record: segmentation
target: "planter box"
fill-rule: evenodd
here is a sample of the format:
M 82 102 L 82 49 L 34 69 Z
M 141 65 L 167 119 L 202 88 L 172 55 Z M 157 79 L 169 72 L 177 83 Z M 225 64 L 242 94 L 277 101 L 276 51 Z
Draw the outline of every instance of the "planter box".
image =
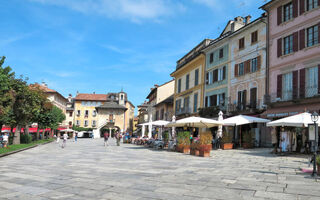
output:
M 253 145 L 250 143 L 244 143 L 243 142 L 242 147 L 247 149 L 252 148 L 253 148 Z
M 190 155 L 192 155 L 199 156 L 200 154 L 199 150 L 195 149 L 190 149 Z
M 233 149 L 233 143 L 225 143 L 223 144 L 222 145 L 222 149 L 226 150 L 229 149 Z
M 183 146 L 182 151 L 181 152 L 185 154 L 190 154 L 190 146 Z
M 209 157 L 210 155 L 210 153 L 212 149 L 212 145 L 210 144 L 208 145 L 199 145 L 200 156 L 205 157 Z

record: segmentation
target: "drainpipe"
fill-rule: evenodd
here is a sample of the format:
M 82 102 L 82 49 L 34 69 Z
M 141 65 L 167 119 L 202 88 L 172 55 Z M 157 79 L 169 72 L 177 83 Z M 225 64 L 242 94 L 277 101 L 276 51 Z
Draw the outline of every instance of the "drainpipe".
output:
M 266 98 L 269 97 L 269 36 L 270 38 L 269 33 L 269 24 L 270 16 L 269 18 L 269 13 L 266 9 L 267 17 L 267 22 L 262 21 L 265 23 L 266 23 L 266 34 L 267 32 L 266 37 L 266 79 L 265 92 L 265 96 Z

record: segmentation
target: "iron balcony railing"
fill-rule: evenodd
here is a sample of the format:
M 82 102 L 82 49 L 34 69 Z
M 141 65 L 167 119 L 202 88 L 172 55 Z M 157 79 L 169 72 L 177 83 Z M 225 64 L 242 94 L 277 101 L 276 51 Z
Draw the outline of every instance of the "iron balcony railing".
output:
M 282 89 L 281 94 L 275 93 L 271 93 L 270 96 L 269 101 L 270 103 L 281 102 L 296 100 L 314 97 L 320 96 L 318 86 L 310 86 L 312 87 L 298 88 L 287 90 L 283 90 Z
M 254 110 L 258 110 L 263 109 L 264 105 L 263 106 L 263 101 L 260 99 L 256 99 L 258 100 L 252 100 L 248 102 L 249 101 L 243 102 L 238 102 L 236 101 L 233 103 L 228 104 L 228 111 L 230 112 L 247 111 Z
M 176 109 L 176 115 L 189 114 L 190 113 L 191 115 L 192 111 L 191 113 L 191 108 L 189 107 L 181 107 L 183 108 Z

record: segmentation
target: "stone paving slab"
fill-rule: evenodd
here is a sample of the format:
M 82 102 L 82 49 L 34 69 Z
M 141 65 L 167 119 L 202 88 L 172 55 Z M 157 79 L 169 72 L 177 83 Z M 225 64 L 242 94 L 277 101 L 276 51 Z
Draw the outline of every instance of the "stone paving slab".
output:
M 114 200 L 121 199 L 132 200 L 155 199 L 188 199 L 192 200 L 199 199 L 235 199 L 239 200 L 282 199 L 311 200 L 320 199 L 320 182 L 310 177 L 310 175 L 301 173 L 299 169 L 308 165 L 306 156 L 302 155 L 297 156 L 279 157 L 270 154 L 271 149 L 229 150 L 220 150 L 212 151 L 212 155 L 209 159 L 160 150 L 154 150 L 129 144 L 123 144 L 119 147 L 115 145 L 115 141 L 111 139 L 109 147 L 103 147 L 103 139 L 79 139 L 77 143 L 68 140 L 66 149 L 61 149 L 60 144 L 52 143 L 0 158 L 0 199 L 66 199 L 70 200 L 77 199 L 110 199 Z

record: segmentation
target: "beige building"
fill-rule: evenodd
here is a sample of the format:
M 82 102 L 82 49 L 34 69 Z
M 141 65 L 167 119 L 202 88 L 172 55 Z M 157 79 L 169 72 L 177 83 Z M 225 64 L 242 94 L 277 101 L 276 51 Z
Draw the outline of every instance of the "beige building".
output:
M 124 92 L 118 92 L 120 93 L 96 94 L 79 94 L 75 97 L 74 101 L 75 119 L 75 125 L 80 127 L 91 128 L 93 129 L 94 137 L 97 138 L 101 137 L 103 135 L 103 131 L 107 130 L 111 132 L 118 131 L 122 132 L 129 131 L 133 131 L 134 106 L 127 98 L 127 94 Z
M 156 112 L 155 115 L 155 120 L 160 120 L 171 121 L 174 113 L 173 112 L 173 103 L 174 89 L 175 81 L 173 80 L 170 81 L 161 85 L 157 87 L 157 93 L 156 98 L 157 100 L 155 105 L 154 106 Z
M 177 119 L 183 118 L 189 115 L 198 115 L 199 109 L 203 107 L 204 79 L 205 68 L 206 58 L 204 53 L 201 51 L 210 44 L 211 40 L 209 39 L 205 39 L 181 59 L 177 61 L 176 69 L 171 75 L 175 80 L 174 104 L 174 108 L 175 114 Z
M 41 90 L 46 94 L 48 100 L 55 106 L 62 110 L 63 113 L 66 114 L 67 104 L 68 100 L 64 97 L 58 92 L 52 89 L 48 88 L 48 86 L 47 84 L 43 82 L 41 85 L 37 83 L 29 85 L 32 87 L 37 87 Z M 63 121 L 61 125 L 65 127 L 69 126 L 68 125 L 68 121 L 66 120 L 64 121 Z M 66 117 L 67 119 L 67 116 Z

